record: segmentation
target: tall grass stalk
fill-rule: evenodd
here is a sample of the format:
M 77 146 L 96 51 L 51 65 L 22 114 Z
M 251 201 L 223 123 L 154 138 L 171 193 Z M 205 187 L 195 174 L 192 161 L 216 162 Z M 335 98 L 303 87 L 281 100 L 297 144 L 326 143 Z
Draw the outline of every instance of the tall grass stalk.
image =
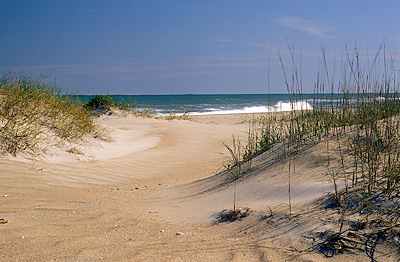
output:
M 224 142 L 222 142 L 226 149 L 228 150 L 229 154 L 226 160 L 222 163 L 222 167 L 228 172 L 230 176 L 234 181 L 233 211 L 236 212 L 236 202 L 237 182 L 240 177 L 246 172 L 250 171 L 252 167 L 252 158 L 255 154 L 259 152 L 258 142 L 258 137 L 256 125 L 256 121 L 254 119 L 249 122 L 249 128 L 247 141 L 247 145 L 245 146 L 242 145 L 239 139 L 232 135 L 232 146 L 230 146 Z
M 236 212 L 236 199 L 237 185 L 237 181 L 239 178 L 242 172 L 242 162 L 241 164 L 242 158 L 242 147 L 239 140 L 236 139 L 234 135 L 232 135 L 232 147 L 229 146 L 223 142 L 223 144 L 229 152 L 229 156 L 227 160 L 223 163 L 223 166 L 229 173 L 234 180 L 234 185 L 233 206 L 233 211 Z

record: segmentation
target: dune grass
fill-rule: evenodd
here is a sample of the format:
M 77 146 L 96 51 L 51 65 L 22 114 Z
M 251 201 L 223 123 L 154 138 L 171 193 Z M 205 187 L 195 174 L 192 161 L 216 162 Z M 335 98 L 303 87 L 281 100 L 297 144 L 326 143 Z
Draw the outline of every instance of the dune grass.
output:
M 312 237 L 318 236 L 318 240 L 314 241 L 312 246 L 300 252 L 316 250 L 329 257 L 339 253 L 357 251 L 364 252 L 372 261 L 376 261 L 376 247 L 382 244 L 394 253 L 398 252 L 398 239 L 400 235 L 400 107 L 399 86 L 393 60 L 380 48 L 372 61 L 362 62 L 357 47 L 351 52 L 346 50 L 343 55 L 339 80 L 334 82 L 335 74 L 330 74 L 325 57 L 325 49 L 322 50 L 323 61 L 315 83 L 314 92 L 311 96 L 302 93 L 302 83 L 292 49 L 289 47 L 292 58 L 292 75 L 286 79 L 286 69 L 281 58 L 285 80 L 291 103 L 307 102 L 312 104 L 313 110 L 302 110 L 269 114 L 261 120 L 262 128 L 258 130 L 249 130 L 249 144 L 244 147 L 233 141 L 233 147 L 226 146 L 231 155 L 226 168 L 229 174 L 235 178 L 245 175 L 245 170 L 240 168 L 253 157 L 272 148 L 276 144 L 283 145 L 288 169 L 288 214 L 292 213 L 291 192 L 291 178 L 296 172 L 296 155 L 301 154 L 302 150 L 307 150 L 307 146 L 323 143 L 326 150 L 326 179 L 331 181 L 333 192 L 321 198 L 319 207 L 324 213 L 329 209 L 340 216 L 328 215 L 334 222 L 337 218 L 337 227 L 321 232 L 311 232 Z M 228 214 L 235 214 L 236 182 L 235 180 L 234 210 Z M 344 189 L 339 189 L 338 182 L 344 183 Z M 239 155 L 238 145 L 244 154 Z
M 288 159 L 288 179 L 289 209 L 291 209 L 290 186 L 291 175 L 295 173 L 296 153 L 301 151 L 303 145 L 312 141 L 325 144 L 327 159 L 326 165 L 327 169 L 326 175 L 332 182 L 334 190 L 333 199 L 336 204 L 341 210 L 342 215 L 339 223 L 341 231 L 347 214 L 354 211 L 354 194 L 358 195 L 358 202 L 361 207 L 356 209 L 368 220 L 370 214 L 377 213 L 372 204 L 377 195 L 385 197 L 388 201 L 400 195 L 400 110 L 399 87 L 394 68 L 393 62 L 381 46 L 372 61 L 362 62 L 357 48 L 350 52 L 346 49 L 342 56 L 340 78 L 335 81 L 335 74 L 329 72 L 324 48 L 322 51 L 322 63 L 315 82 L 314 93 L 306 95 L 302 93 L 302 82 L 297 63 L 291 47 L 289 47 L 292 62 L 290 70 L 287 69 L 281 59 L 287 90 L 289 94 L 291 104 L 306 102 L 311 103 L 314 109 L 268 114 L 262 121 L 263 127 L 259 130 L 249 132 L 250 141 L 248 147 L 241 147 L 244 153 L 241 162 L 232 157 L 239 167 L 253 156 L 270 149 L 275 143 L 285 144 Z M 390 221 L 397 224 L 400 214 L 394 214 L 399 207 L 395 205 L 392 212 L 383 212 Z M 337 185 L 338 181 L 343 181 L 345 185 L 344 191 L 339 192 Z M 292 71 L 292 75 L 288 76 L 287 71 Z M 227 169 L 234 170 L 230 165 Z M 332 163 L 334 155 L 336 160 Z M 229 152 L 234 149 L 228 148 Z
M 92 115 L 78 102 L 74 101 L 67 96 L 62 96 L 59 89 L 54 85 L 47 84 L 43 75 L 38 80 L 21 75 L 9 73 L 2 76 L 0 80 L 0 152 L 3 154 L 10 154 L 14 156 L 20 153 L 27 153 L 33 155 L 42 155 L 44 148 L 40 145 L 44 140 L 55 137 L 66 142 L 81 141 L 89 137 L 104 139 L 108 139 L 108 136 L 104 129 L 99 127 L 94 124 Z
M 339 202 L 336 181 L 340 179 L 345 182 L 345 189 L 341 197 L 340 205 L 342 209 L 342 215 L 340 223 L 341 231 L 346 214 L 351 204 L 349 194 L 350 187 L 361 195 L 362 208 L 361 212 L 366 214 L 366 220 L 371 210 L 371 199 L 377 194 L 383 193 L 388 199 L 392 196 L 400 194 L 400 155 L 398 151 L 400 144 L 400 106 L 398 93 L 399 87 L 397 82 L 393 63 L 384 51 L 380 48 L 370 66 L 362 66 L 359 53 L 356 48 L 352 53 L 346 51 L 342 63 L 341 80 L 334 82 L 334 74 L 329 73 L 324 50 L 322 50 L 323 62 L 315 84 L 314 98 L 310 101 L 313 105 L 313 110 L 292 112 L 281 119 L 273 125 L 267 123 L 264 128 L 260 146 L 266 151 L 273 143 L 280 142 L 287 143 L 289 150 L 297 150 L 301 144 L 308 140 L 322 141 L 326 143 L 327 163 L 327 173 L 331 176 L 335 189 L 335 200 Z M 304 96 L 301 92 L 301 83 L 294 68 L 291 83 L 286 80 L 287 89 L 292 98 L 301 100 Z M 332 164 L 329 157 L 333 151 L 339 154 L 339 164 L 336 170 L 332 170 Z M 296 67 L 295 62 L 291 67 Z M 286 70 L 283 64 L 282 69 Z

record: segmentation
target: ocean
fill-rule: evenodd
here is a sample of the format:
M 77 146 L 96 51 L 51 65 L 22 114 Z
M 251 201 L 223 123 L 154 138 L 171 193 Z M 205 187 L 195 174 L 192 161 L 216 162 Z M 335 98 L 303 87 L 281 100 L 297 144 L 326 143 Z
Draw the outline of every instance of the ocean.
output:
M 276 112 L 305 109 L 311 109 L 316 106 L 314 101 L 318 101 L 318 107 L 329 104 L 333 101 L 338 101 L 340 95 L 330 95 L 330 98 L 324 97 L 315 98 L 313 94 L 304 94 L 296 97 L 285 94 L 222 94 L 218 95 L 110 95 L 116 102 L 123 103 L 128 102 L 132 104 L 135 109 L 148 109 L 154 111 L 156 115 L 179 114 L 201 115 L 204 114 L 221 114 L 244 113 Z M 94 95 L 78 95 L 78 98 L 84 103 L 88 102 Z

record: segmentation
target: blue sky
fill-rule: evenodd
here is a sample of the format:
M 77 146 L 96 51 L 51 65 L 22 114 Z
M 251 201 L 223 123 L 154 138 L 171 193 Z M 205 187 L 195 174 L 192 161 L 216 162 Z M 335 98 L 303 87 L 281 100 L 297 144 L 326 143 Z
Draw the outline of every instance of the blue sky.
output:
M 50 83 L 56 77 L 57 84 L 64 93 L 89 94 L 203 94 L 268 93 L 268 71 L 270 76 L 270 93 L 287 93 L 278 56 L 279 51 L 289 72 L 291 64 L 287 44 L 294 45 L 296 59 L 301 72 L 303 92 L 312 92 L 321 59 L 321 45 L 325 47 L 330 67 L 339 60 L 346 44 L 351 50 L 355 43 L 366 61 L 367 57 L 372 58 L 384 39 L 387 52 L 395 58 L 400 46 L 400 1 L 358 1 L 296 0 L 292 1 L 244 0 L 92 0 L 0 0 L 0 74 L 5 74 L 9 71 L 37 77 L 43 72 Z

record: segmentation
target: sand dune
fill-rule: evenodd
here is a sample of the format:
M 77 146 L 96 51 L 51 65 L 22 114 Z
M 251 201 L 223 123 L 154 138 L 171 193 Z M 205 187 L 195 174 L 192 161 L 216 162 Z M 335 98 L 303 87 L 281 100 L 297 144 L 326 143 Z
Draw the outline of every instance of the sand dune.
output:
M 300 240 L 303 233 L 322 228 L 327 229 L 335 227 L 336 220 L 331 223 L 321 220 L 321 211 L 316 208 L 315 201 L 332 190 L 326 166 L 322 164 L 326 157 L 321 143 L 312 145 L 300 155 L 295 156 L 296 170 L 291 177 L 291 194 L 294 214 L 290 220 L 285 216 L 265 216 L 270 211 L 285 215 L 288 211 L 288 160 L 282 158 L 282 149 L 280 145 L 254 159 L 252 170 L 238 180 L 236 201 L 238 206 L 251 208 L 254 212 L 245 219 L 231 223 L 214 223 L 215 214 L 233 206 L 233 194 L 235 185 L 226 172 L 218 173 L 227 152 L 221 141 L 230 144 L 233 134 L 246 140 L 249 116 L 239 115 L 224 116 L 200 116 L 193 121 L 171 121 L 130 117 L 104 117 L 98 121 L 111 130 L 114 138 L 113 143 L 99 142 L 79 148 L 85 155 L 54 151 L 52 156 L 40 160 L 0 159 L 0 216 L 8 219 L 10 223 L 0 225 L 0 261 L 28 260 L 97 261 L 268 261 L 320 261 L 326 259 L 321 253 L 297 253 L 310 244 Z M 344 254 L 328 260 L 333 261 L 346 259 L 368 261 L 368 257 Z

